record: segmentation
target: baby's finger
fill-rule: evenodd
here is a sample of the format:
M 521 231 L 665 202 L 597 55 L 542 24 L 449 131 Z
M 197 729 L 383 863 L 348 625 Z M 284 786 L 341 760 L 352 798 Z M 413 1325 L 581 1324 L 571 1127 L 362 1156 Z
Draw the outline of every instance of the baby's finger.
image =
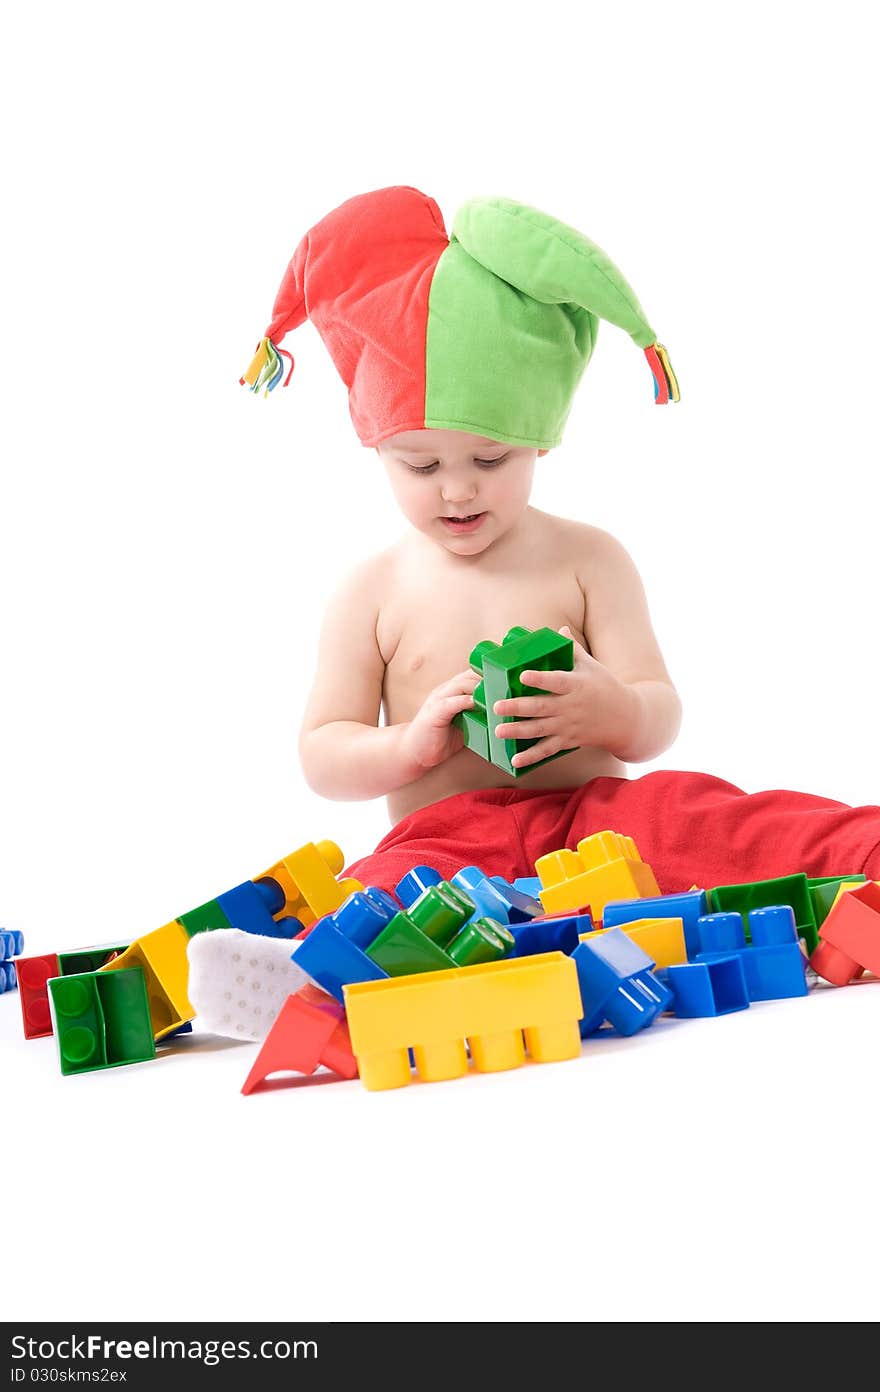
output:
M 550 695 L 549 697 L 526 697 L 508 698 L 496 701 L 493 707 L 494 714 L 507 717 L 522 718 L 533 718 L 548 717 L 553 714 L 553 704 L 556 698 Z
M 572 683 L 572 674 L 567 671 L 558 670 L 544 671 L 535 671 L 530 670 L 521 672 L 520 679 L 524 685 L 559 694 L 563 694 L 570 690 Z
M 545 739 L 541 739 L 534 745 L 529 748 L 514 755 L 511 761 L 512 765 L 517 768 L 527 767 L 561 751 L 564 746 L 563 740 L 557 736 L 552 736 Z
M 444 684 L 442 689 L 447 689 L 460 691 L 464 689 L 470 690 L 474 688 L 481 679 L 478 673 L 476 673 L 471 669 L 467 669 L 452 677 Z
M 450 697 L 465 695 L 471 696 L 476 687 L 476 682 L 469 680 L 467 673 L 460 673 L 437 686 L 430 694 L 432 699 L 442 701 Z
M 473 708 L 474 704 L 472 694 L 468 692 L 456 693 L 442 698 L 439 704 L 439 710 L 442 724 L 450 721 L 454 715 L 463 710 Z
M 552 732 L 547 721 L 530 720 L 502 724 L 495 727 L 495 736 L 500 739 L 534 739 L 549 736 Z

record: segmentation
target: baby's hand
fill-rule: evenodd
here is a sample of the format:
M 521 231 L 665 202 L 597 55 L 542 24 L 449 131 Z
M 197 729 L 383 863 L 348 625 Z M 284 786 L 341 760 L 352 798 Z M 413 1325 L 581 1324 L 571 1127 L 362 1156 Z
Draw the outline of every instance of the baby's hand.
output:
M 469 668 L 435 688 L 428 694 L 418 712 L 408 725 L 402 741 L 404 750 L 423 768 L 427 770 L 443 762 L 464 747 L 464 735 L 450 722 L 456 714 L 473 706 L 472 694 L 480 679 L 478 674 Z
M 512 762 L 516 768 L 526 767 L 561 751 L 590 746 L 612 749 L 626 743 L 636 718 L 637 698 L 635 692 L 595 659 L 574 639 L 574 671 L 522 671 L 521 678 L 524 685 L 536 687 L 551 694 L 512 698 L 497 701 L 488 716 L 516 717 L 511 722 L 496 725 L 497 738 L 536 739 L 537 743 L 514 756 Z M 559 631 L 566 636 L 573 637 L 570 629 L 564 625 Z

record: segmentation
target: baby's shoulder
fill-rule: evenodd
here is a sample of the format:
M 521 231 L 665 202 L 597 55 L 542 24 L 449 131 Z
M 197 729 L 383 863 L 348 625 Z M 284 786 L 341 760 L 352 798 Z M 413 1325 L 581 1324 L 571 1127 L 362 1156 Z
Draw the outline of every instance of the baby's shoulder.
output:
M 337 585 L 337 594 L 351 598 L 358 598 L 367 603 L 379 598 L 388 583 L 393 570 L 393 548 L 389 548 L 361 557 L 344 567 Z
M 606 530 L 592 524 L 547 513 L 539 513 L 545 544 L 551 547 L 556 555 L 561 554 L 570 559 L 578 570 L 584 567 L 602 567 L 615 561 L 624 549 L 618 539 Z

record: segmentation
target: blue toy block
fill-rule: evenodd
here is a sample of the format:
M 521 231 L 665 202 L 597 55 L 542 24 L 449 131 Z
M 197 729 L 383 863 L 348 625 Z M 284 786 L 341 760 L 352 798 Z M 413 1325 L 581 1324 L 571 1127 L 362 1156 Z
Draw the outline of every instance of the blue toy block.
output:
M 570 956 L 578 945 L 580 931 L 590 931 L 592 922 L 588 915 L 555 918 L 537 919 L 509 925 L 516 945 L 512 956 L 521 957 L 553 951 L 560 951 Z
M 699 943 L 698 952 L 693 955 L 695 960 L 701 960 L 705 955 L 728 956 L 746 948 L 745 931 L 742 916 L 737 912 L 720 912 L 701 916 L 696 920 L 696 930 Z
M 410 907 L 428 887 L 441 883 L 443 878 L 436 870 L 429 866 L 423 865 L 417 865 L 394 886 L 396 896 L 405 909 Z
M 330 915 L 319 920 L 301 942 L 292 959 L 310 978 L 344 1005 L 343 985 L 355 982 L 386 979 L 388 974 L 374 962 L 352 941 L 341 932 Z
M 303 931 L 304 925 L 299 919 L 291 915 L 285 915 L 273 921 L 274 931 L 265 930 L 261 935 L 282 939 L 294 939 Z
M 368 948 L 383 929 L 400 910 L 400 906 L 390 894 L 378 887 L 373 886 L 361 891 L 354 891 L 335 912 L 328 916 L 345 938 L 364 951 Z
M 192 1033 L 193 1027 L 191 1021 L 186 1021 L 170 1033 L 163 1036 L 160 1040 L 156 1041 L 157 1048 L 162 1047 L 182 1034 Z
M 675 1015 L 682 1018 L 700 1018 L 725 1014 L 747 1008 L 750 1003 L 743 964 L 744 952 L 668 966 L 659 974 L 672 993 L 672 1009 Z
M 508 913 L 507 922 L 509 926 L 527 921 L 543 913 L 543 907 L 539 899 L 520 890 L 500 876 L 491 876 L 490 880 L 498 889 L 508 907 Z
M 287 916 L 282 920 L 276 922 L 272 915 L 283 908 L 285 901 L 283 891 L 275 881 L 267 880 L 256 882 L 249 880 L 217 896 L 216 901 L 229 921 L 230 926 L 253 934 L 278 938 L 292 938 L 303 929 L 302 923 L 293 916 Z
M 475 907 L 472 919 L 488 917 L 505 925 L 509 925 L 509 905 L 497 887 L 479 867 L 471 865 L 463 867 L 452 876 L 450 883 L 460 889 L 473 900 Z
M 749 932 L 753 948 L 798 943 L 799 938 L 794 910 L 791 905 L 775 905 L 751 909 L 748 913 Z
M 0 929 L 0 994 L 16 989 L 17 983 L 17 975 L 15 966 L 12 959 L 22 954 L 24 949 L 24 940 L 23 935 L 19 930 Z
M 629 1036 L 651 1024 L 658 1014 L 670 1007 L 671 993 L 651 972 L 655 962 L 619 929 L 615 928 L 588 941 L 579 942 L 572 955 L 577 968 L 583 1011 L 580 1027 L 581 1038 L 597 1031 L 606 1019 L 619 1034 Z
M 602 917 L 602 926 L 606 928 L 625 924 L 643 918 L 680 917 L 682 921 L 687 955 L 690 960 L 701 950 L 697 926 L 697 919 L 708 914 L 708 897 L 705 889 L 683 893 L 630 900 L 612 901 L 605 905 Z
M 540 877 L 516 877 L 513 882 L 513 887 L 530 897 L 534 898 L 540 903 L 539 894 L 542 887 Z
M 749 1001 L 774 1000 L 808 995 L 806 972 L 807 960 L 799 944 L 795 942 L 775 944 L 746 948 L 740 955 Z
M 5 961 L 13 957 L 21 955 L 24 950 L 24 936 L 19 930 L 0 929 L 0 961 Z
M 752 909 L 748 914 L 751 946 L 746 945 L 742 914 L 730 912 L 705 916 L 698 921 L 704 948 L 696 957 L 696 962 L 712 962 L 735 954 L 741 962 L 749 1002 L 797 997 L 808 994 L 805 955 L 801 949 L 794 911 L 790 904 Z

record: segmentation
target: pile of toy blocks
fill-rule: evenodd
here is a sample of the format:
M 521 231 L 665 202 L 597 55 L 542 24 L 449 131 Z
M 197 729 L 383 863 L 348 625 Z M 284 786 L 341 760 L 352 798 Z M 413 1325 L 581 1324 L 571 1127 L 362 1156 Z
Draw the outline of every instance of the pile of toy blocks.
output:
M 334 841 L 308 842 L 261 873 L 134 941 L 17 960 L 25 1038 L 55 1034 L 62 1074 L 79 1073 L 152 1059 L 201 1014 L 208 1030 L 262 1042 L 241 1092 L 251 1093 L 274 1071 L 312 1074 L 321 1066 L 377 1090 L 511 1067 L 577 1057 L 584 1039 L 603 1031 L 632 1036 L 664 1015 L 692 1018 L 728 1014 L 756 1002 L 807 995 L 809 970 L 839 986 L 880 970 L 880 886 L 859 874 L 810 879 L 806 874 L 664 895 L 631 838 L 608 829 L 538 859 L 533 876 L 509 882 L 477 866 L 464 866 L 447 882 L 429 865 L 415 866 L 391 891 L 340 877 L 345 861 Z M 511 761 L 536 741 L 498 738 L 487 713 L 501 699 L 539 694 L 522 676 L 574 668 L 573 642 L 551 629 L 512 628 L 501 643 L 481 642 L 469 657 L 481 679 L 473 694 L 474 708 L 454 717 L 467 748 L 515 778 L 528 770 Z M 7 961 L 23 949 L 11 934 L 0 935 L 0 991 L 15 984 L 15 970 Z
M 314 1073 L 320 1066 L 376 1090 L 516 1067 L 525 1061 L 546 1062 L 575 1058 L 600 1030 L 627 1036 L 649 1027 L 662 1015 L 689 1018 L 724 1015 L 755 1002 L 808 995 L 808 967 L 838 986 L 880 971 L 880 886 L 859 874 L 812 879 L 804 875 L 663 895 L 632 839 L 609 829 L 538 859 L 534 876 L 509 882 L 476 866 L 465 866 L 447 881 L 428 865 L 416 866 L 390 891 L 342 877 L 343 853 L 334 842 L 307 843 L 260 874 L 134 941 L 17 960 L 24 1036 L 55 1035 L 62 1074 L 77 1073 L 150 1060 L 199 1016 L 198 1002 L 190 998 L 191 964 L 213 954 L 233 1008 L 241 980 L 228 965 L 248 956 L 220 954 L 221 941 L 272 944 L 272 954 L 252 955 L 252 968 L 269 972 L 281 961 L 296 968 L 289 991 L 262 1015 L 259 1051 L 240 1091 L 249 1095 L 273 1072 Z

